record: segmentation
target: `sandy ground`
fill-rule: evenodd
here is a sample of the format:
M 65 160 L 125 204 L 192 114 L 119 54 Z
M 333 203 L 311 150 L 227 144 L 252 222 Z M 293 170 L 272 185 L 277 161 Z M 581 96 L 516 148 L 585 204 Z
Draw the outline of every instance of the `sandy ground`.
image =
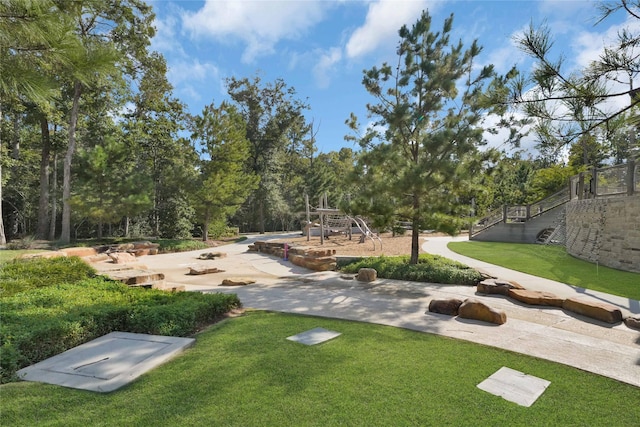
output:
M 411 252 L 411 234 L 409 232 L 403 236 L 394 236 L 390 233 L 384 233 L 379 236 L 381 240 L 373 239 L 375 240 L 368 239 L 363 243 L 359 243 L 360 235 L 353 235 L 352 240 L 349 240 L 348 236 L 336 235 L 324 240 L 322 245 L 319 236 L 311 236 L 307 241 L 307 237 L 302 235 L 285 239 L 274 240 L 272 241 L 287 243 L 292 246 L 300 246 L 324 248 L 336 250 L 336 254 L 340 256 L 384 256 L 409 255 Z M 420 234 L 420 243 L 430 236 L 441 236 L 444 234 Z

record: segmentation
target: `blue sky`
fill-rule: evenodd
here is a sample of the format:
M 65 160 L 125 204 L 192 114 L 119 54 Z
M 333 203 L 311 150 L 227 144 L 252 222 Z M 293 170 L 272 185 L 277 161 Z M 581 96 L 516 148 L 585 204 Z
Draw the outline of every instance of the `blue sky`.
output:
M 423 9 L 428 9 L 438 30 L 447 16 L 454 14 L 453 32 L 467 47 L 475 38 L 484 49 L 479 61 L 494 64 L 499 72 L 506 72 L 514 65 L 526 72 L 531 66 L 531 61 L 518 50 L 513 38 L 530 25 L 547 24 L 555 37 L 554 50 L 564 56 L 567 69 L 576 69 L 597 58 L 604 44 L 613 39 L 624 25 L 638 25 L 625 23 L 627 17 L 621 12 L 595 27 L 595 2 L 563 0 L 518 1 L 376 0 L 371 1 L 289 0 L 225 0 L 153 0 L 157 32 L 151 47 L 165 55 L 169 69 L 168 77 L 174 88 L 174 95 L 184 102 L 192 114 L 199 114 L 205 106 L 213 102 L 217 105 L 227 97 L 223 79 L 233 76 L 239 78 L 259 75 L 264 83 L 280 78 L 296 89 L 299 98 L 307 100 L 311 108 L 304 114 L 315 123 L 317 147 L 322 153 L 354 145 L 343 138 L 349 131 L 344 122 L 353 111 L 364 125 L 368 122 L 366 104 L 375 100 L 362 87 L 362 71 L 394 59 L 399 27 L 415 23 Z

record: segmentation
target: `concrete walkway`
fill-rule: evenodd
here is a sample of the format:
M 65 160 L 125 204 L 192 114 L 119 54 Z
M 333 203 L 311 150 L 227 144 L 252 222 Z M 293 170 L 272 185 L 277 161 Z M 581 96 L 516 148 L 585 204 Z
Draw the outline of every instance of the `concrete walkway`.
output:
M 152 269 L 164 273 L 168 282 L 184 284 L 191 291 L 236 293 L 245 307 L 259 309 L 345 319 L 399 327 L 461 339 L 521 353 L 565 364 L 640 387 L 640 333 L 621 324 L 611 325 L 551 307 L 530 307 L 496 295 L 478 295 L 473 287 L 418 283 L 380 279 L 372 283 L 362 283 L 336 272 L 313 272 L 268 255 L 247 252 L 247 245 L 258 239 L 257 235 L 244 242 L 218 248 L 228 257 L 204 262 L 196 259 L 202 253 L 216 251 L 211 249 L 179 254 L 156 255 L 143 258 L 142 262 Z M 502 279 L 515 280 L 527 288 L 549 291 L 563 297 L 578 295 L 614 304 L 631 313 L 640 313 L 640 302 L 573 287 L 495 266 L 457 255 L 445 247 L 452 238 L 427 238 L 423 247 L 426 251 L 459 260 L 471 266 L 482 269 Z M 449 297 L 465 298 L 473 297 L 507 313 L 507 322 L 500 326 L 427 312 L 431 299 Z M 187 276 L 188 266 L 208 263 L 226 272 L 199 276 Z M 224 287 L 219 285 L 223 278 L 240 278 L 255 280 L 254 284 L 242 287 Z M 282 235 L 259 238 L 278 238 Z

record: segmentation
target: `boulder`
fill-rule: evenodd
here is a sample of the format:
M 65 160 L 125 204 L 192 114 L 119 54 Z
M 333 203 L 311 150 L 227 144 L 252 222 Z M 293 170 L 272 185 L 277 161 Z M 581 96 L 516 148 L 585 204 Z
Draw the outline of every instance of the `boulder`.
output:
M 335 270 L 337 265 L 335 257 L 309 257 L 302 255 L 289 255 L 288 260 L 295 265 L 296 265 L 316 271 L 322 271 Z
M 371 268 L 360 268 L 358 272 L 357 279 L 358 281 L 367 282 L 372 282 L 376 280 L 377 278 L 377 272 L 375 269 Z
M 629 317 L 624 320 L 625 325 L 630 328 L 638 330 L 640 330 L 640 315 L 635 316 Z
M 194 266 L 196 267 L 190 267 L 189 270 L 190 270 L 188 274 L 191 275 L 201 275 L 215 273 L 224 272 L 224 270 L 221 270 L 216 267 L 215 267 Z
M 226 253 L 218 252 L 206 252 L 208 253 L 203 253 L 198 256 L 198 259 L 205 260 L 213 260 L 217 258 L 226 258 L 227 254 Z
M 69 248 L 63 248 L 58 251 L 66 254 L 66 256 L 70 256 L 87 257 L 97 255 L 97 251 L 91 247 L 73 247 Z
M 255 283 L 255 281 L 250 279 L 234 278 L 230 279 L 224 279 L 221 284 L 221 286 L 244 286 Z
M 563 306 L 564 299 L 552 293 L 542 291 L 538 291 L 522 289 L 508 289 L 508 295 L 509 297 L 529 305 L 536 305 L 560 307 Z
M 454 316 L 458 315 L 459 308 L 463 302 L 462 300 L 454 298 L 447 299 L 434 299 L 429 302 L 428 312 L 430 312 Z
M 515 282 L 506 281 L 492 278 L 493 279 L 486 279 L 478 283 L 477 288 L 477 293 L 488 294 L 497 294 L 507 296 L 510 289 L 523 289 L 525 288 Z
M 562 307 L 566 310 L 608 323 L 617 323 L 622 321 L 622 314 L 619 308 L 609 304 L 601 302 L 577 298 L 569 298 L 564 300 Z
M 44 251 L 46 252 L 42 252 L 27 254 L 23 254 L 18 256 L 17 258 L 20 259 L 24 259 L 45 258 L 49 258 L 66 257 L 67 255 L 66 253 L 58 251 Z
M 506 312 L 492 308 L 477 299 L 468 298 L 460 306 L 458 310 L 458 316 L 462 318 L 473 319 L 500 325 L 506 323 Z
M 157 249 L 159 246 L 159 244 L 150 242 L 151 241 L 140 241 L 138 242 L 132 242 L 133 248 L 134 249 L 153 249 L 153 248 Z
M 135 255 L 125 252 L 116 252 L 114 253 L 110 253 L 109 256 L 112 260 L 113 263 L 118 264 L 124 264 L 137 261 Z

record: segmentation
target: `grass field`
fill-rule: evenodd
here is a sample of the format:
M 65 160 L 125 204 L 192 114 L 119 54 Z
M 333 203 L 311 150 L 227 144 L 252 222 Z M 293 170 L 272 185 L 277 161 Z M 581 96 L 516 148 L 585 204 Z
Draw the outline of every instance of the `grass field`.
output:
M 635 273 L 618 270 L 583 261 L 569 255 L 563 247 L 527 244 L 486 242 L 452 242 L 448 244 L 449 249 L 459 254 L 493 264 L 578 287 L 604 292 L 640 301 L 640 273 Z
M 224 426 L 412 426 L 427 425 L 450 426 L 534 426 L 567 425 L 610 426 L 636 425 L 640 415 L 640 388 L 543 360 L 443 337 L 395 328 L 340 320 L 262 312 L 251 312 L 244 316 L 226 320 L 198 335 L 196 345 L 177 358 L 145 375 L 132 384 L 107 395 L 36 383 L 12 383 L 0 387 L 2 424 L 14 426 L 120 426 L 124 425 L 185 426 L 215 425 Z M 503 365 L 551 381 L 550 386 L 532 407 L 525 408 L 480 390 L 476 386 Z M 341 336 L 323 344 L 309 347 L 285 339 L 290 336 L 315 327 L 322 327 L 340 332 Z

